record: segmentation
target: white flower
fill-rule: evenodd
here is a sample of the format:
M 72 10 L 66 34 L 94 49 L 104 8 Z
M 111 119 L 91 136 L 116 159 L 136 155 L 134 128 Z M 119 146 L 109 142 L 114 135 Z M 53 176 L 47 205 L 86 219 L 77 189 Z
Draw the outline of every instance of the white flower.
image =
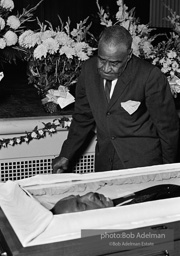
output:
M 57 118 L 55 121 L 54 119 L 54 124 L 58 126 L 59 124 L 60 126 L 60 122 Z
M 169 50 L 171 51 L 167 52 L 167 57 L 170 58 L 176 58 L 177 54 L 175 51 Z
M 0 6 L 4 7 L 3 8 L 11 10 L 14 9 L 14 2 L 11 0 L 1 0 L 0 2 Z
M 58 45 L 70 45 L 75 41 L 73 39 L 68 36 L 65 32 L 57 32 L 57 33 L 54 39 L 60 44 Z
M 173 77 L 175 75 L 174 71 L 171 70 L 170 72 L 170 76 Z M 168 73 L 163 71 L 165 70 L 164 69 L 163 68 L 161 69 L 163 73 Z
M 6 32 L 4 36 L 4 38 L 6 41 L 7 46 L 11 46 L 16 44 L 18 40 L 18 36 L 14 32 L 9 30 L 9 31 Z
M 55 32 L 51 30 L 47 30 L 45 31 L 40 33 L 41 42 L 42 41 L 48 39 L 48 38 L 52 38 L 52 37 L 56 36 L 56 32 Z
M 70 127 L 71 123 L 71 121 L 64 121 L 64 127 Z
M 16 138 L 16 143 L 19 144 L 20 144 L 21 140 L 18 138 Z
M 16 16 L 12 15 L 8 17 L 7 21 L 7 25 L 11 28 L 15 30 L 19 28 L 21 24 L 20 21 Z
M 71 33 L 71 34 L 73 37 L 77 37 L 79 34 L 79 30 L 77 29 L 73 29 Z
M 49 131 L 51 132 L 55 132 L 55 129 L 54 128 L 50 128 Z
M 13 145 L 14 143 L 15 142 L 11 139 L 9 142 L 9 145 Z
M 130 30 L 130 26 L 131 22 L 130 20 L 125 20 L 127 21 L 123 21 L 121 24 L 121 26 L 122 26 L 128 30 Z M 132 34 L 133 34 L 131 30 L 130 32 Z M 132 25 L 131 28 L 133 28 Z
M 32 30 L 27 30 L 19 36 L 19 42 L 20 46 L 25 46 L 26 48 L 27 42 L 28 41 L 27 38 L 32 36 L 34 33 Z
M 177 69 L 179 67 L 179 63 L 178 65 L 177 61 L 173 61 L 172 63 L 172 67 L 173 69 Z
M 143 24 L 139 24 L 137 27 L 138 33 L 144 34 L 148 34 L 149 30 L 147 26 Z
M 79 60 L 84 61 L 88 59 L 89 57 L 85 52 L 81 51 L 79 52 L 77 52 L 77 56 Z
M 140 54 L 140 49 L 139 44 L 141 41 L 140 37 L 139 36 L 135 36 L 133 39 L 132 45 L 133 53 L 137 56 L 141 55 Z
M 33 55 L 35 59 L 41 59 L 42 57 L 46 58 L 48 51 L 46 47 L 44 47 L 46 46 L 42 44 L 40 45 L 39 45 L 35 48 L 34 53 Z
M 31 30 L 28 30 L 26 31 L 22 34 L 19 37 L 19 44 L 24 47 L 27 48 L 31 48 L 42 43 L 41 36 L 42 32 L 33 33 L 35 32 Z
M 60 55 L 66 54 L 64 55 L 66 55 L 68 59 L 72 59 L 75 54 L 75 49 L 68 46 L 63 46 L 61 47 L 59 53 L 60 51 Z
M 100 24 L 105 26 L 108 27 L 113 25 L 113 23 L 109 18 L 108 20 L 108 16 L 104 11 L 103 9 L 102 12 L 101 20 Z
M 49 53 L 52 54 L 57 52 L 59 48 L 59 46 L 56 40 L 52 38 L 49 38 L 45 40 L 44 39 L 43 44 Z
M 29 141 L 28 137 L 26 137 L 24 138 L 25 142 L 28 142 Z
M 37 134 L 34 132 L 32 132 L 31 135 L 32 138 L 37 138 Z
M 0 38 L 0 49 L 4 49 L 6 46 L 6 40 L 4 38 Z
M 41 136 L 42 135 L 44 134 L 43 130 L 39 130 L 38 132 Z
M 146 57 L 150 56 L 151 52 L 152 52 L 153 48 L 152 44 L 148 41 L 144 41 L 142 47 L 144 52 L 146 56 Z
M 118 6 L 122 6 L 123 3 L 122 0 L 117 0 L 117 4 Z
M 5 21 L 1 16 L 0 18 L 0 30 L 3 30 L 5 26 Z

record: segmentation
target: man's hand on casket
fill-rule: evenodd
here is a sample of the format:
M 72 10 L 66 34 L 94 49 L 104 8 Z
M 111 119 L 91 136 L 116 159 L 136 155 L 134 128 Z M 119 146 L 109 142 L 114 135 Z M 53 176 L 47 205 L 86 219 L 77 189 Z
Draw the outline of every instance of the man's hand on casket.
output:
M 58 156 L 59 157 L 54 158 L 52 161 L 52 165 L 53 173 L 60 173 L 67 172 L 69 163 L 69 160 L 67 158 Z

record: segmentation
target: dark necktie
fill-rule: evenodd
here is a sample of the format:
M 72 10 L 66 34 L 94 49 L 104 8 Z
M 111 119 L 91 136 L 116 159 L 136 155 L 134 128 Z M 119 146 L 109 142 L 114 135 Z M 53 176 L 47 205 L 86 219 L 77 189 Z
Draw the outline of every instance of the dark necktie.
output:
M 112 82 L 111 80 L 106 80 L 105 85 L 105 92 L 108 103 L 110 100 L 110 94 Z

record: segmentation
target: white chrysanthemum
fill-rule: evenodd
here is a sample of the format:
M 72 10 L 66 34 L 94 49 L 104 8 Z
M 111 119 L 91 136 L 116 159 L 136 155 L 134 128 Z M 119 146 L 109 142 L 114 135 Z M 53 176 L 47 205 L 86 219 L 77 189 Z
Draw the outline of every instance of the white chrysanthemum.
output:
M 42 57 L 46 58 L 47 54 L 47 52 L 48 52 L 46 47 L 42 44 L 40 45 L 38 45 L 34 51 L 34 55 L 33 53 L 35 59 L 41 59 Z
M 57 32 L 57 33 L 54 39 L 60 44 L 58 45 L 70 45 L 74 42 L 73 39 L 72 39 L 64 32 Z
M 35 46 L 41 44 L 41 32 L 36 33 L 32 32 L 34 33 L 29 33 L 28 35 L 24 37 L 24 42 L 23 40 L 22 46 L 27 47 L 25 48 L 30 48 Z
M 18 36 L 14 32 L 9 30 L 9 31 L 6 32 L 4 36 L 4 38 L 6 41 L 7 46 L 11 46 L 16 44 L 18 40 Z
M 12 15 L 8 17 L 7 21 L 7 25 L 11 28 L 15 30 L 19 28 L 21 24 L 20 21 L 16 16 Z
M 56 36 L 56 32 L 55 32 L 51 30 L 47 30 L 43 32 L 41 32 L 41 41 L 43 41 L 49 38 L 54 37 Z
M 1 16 L 0 18 L 0 30 L 3 30 L 5 26 L 5 21 Z
M 32 48 L 33 47 L 36 45 L 40 45 L 42 43 L 41 36 L 42 32 L 36 32 L 38 33 L 34 33 L 29 39 L 29 46 L 30 44 Z
M 46 48 L 49 53 L 52 54 L 57 52 L 59 48 L 59 46 L 56 40 L 52 38 L 49 38 L 45 40 L 44 39 L 43 44 Z
M 0 49 L 4 49 L 6 46 L 6 40 L 4 38 L 0 38 Z
M 76 52 L 77 52 L 81 51 L 87 47 L 87 44 L 84 42 L 78 42 L 74 44 L 74 48 Z
M 13 10 L 14 8 L 14 2 L 11 0 L 1 0 L 0 3 L 1 6 L 6 9 Z
M 31 36 L 35 33 L 31 30 L 27 30 L 19 36 L 19 42 L 20 46 L 26 46 L 26 43 L 27 39 L 25 39 L 29 36 Z
M 66 55 L 68 59 L 72 59 L 75 54 L 76 56 L 75 49 L 68 46 L 62 46 L 59 52 L 60 52 L 60 56 L 61 55 L 65 54 Z
M 79 59 L 83 61 L 89 58 L 87 53 L 85 51 L 86 48 L 88 48 L 88 45 L 84 42 L 79 42 L 75 44 L 74 47 L 76 54 Z
M 77 52 L 77 56 L 79 60 L 84 61 L 88 59 L 89 57 L 85 52 L 81 51 L 79 52 Z

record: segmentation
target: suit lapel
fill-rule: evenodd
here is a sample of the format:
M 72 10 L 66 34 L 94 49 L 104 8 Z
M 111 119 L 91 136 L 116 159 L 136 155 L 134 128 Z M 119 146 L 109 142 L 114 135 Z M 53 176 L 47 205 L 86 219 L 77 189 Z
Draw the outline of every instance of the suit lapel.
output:
M 131 80 L 131 76 L 130 75 L 132 71 L 131 72 L 127 71 L 129 70 L 129 64 L 122 74 L 118 79 L 116 85 L 114 89 L 114 91 L 109 103 L 108 108 L 110 108 L 115 104 L 117 100 L 119 100 L 123 94 L 124 90 L 126 89 L 129 84 Z
M 94 83 L 96 86 L 96 92 L 98 93 L 99 97 L 97 97 L 98 101 L 98 104 L 102 104 L 103 106 L 103 108 L 107 106 L 108 106 L 107 98 L 106 97 L 104 87 L 104 82 L 103 80 L 97 72 L 96 77 L 96 82 Z

